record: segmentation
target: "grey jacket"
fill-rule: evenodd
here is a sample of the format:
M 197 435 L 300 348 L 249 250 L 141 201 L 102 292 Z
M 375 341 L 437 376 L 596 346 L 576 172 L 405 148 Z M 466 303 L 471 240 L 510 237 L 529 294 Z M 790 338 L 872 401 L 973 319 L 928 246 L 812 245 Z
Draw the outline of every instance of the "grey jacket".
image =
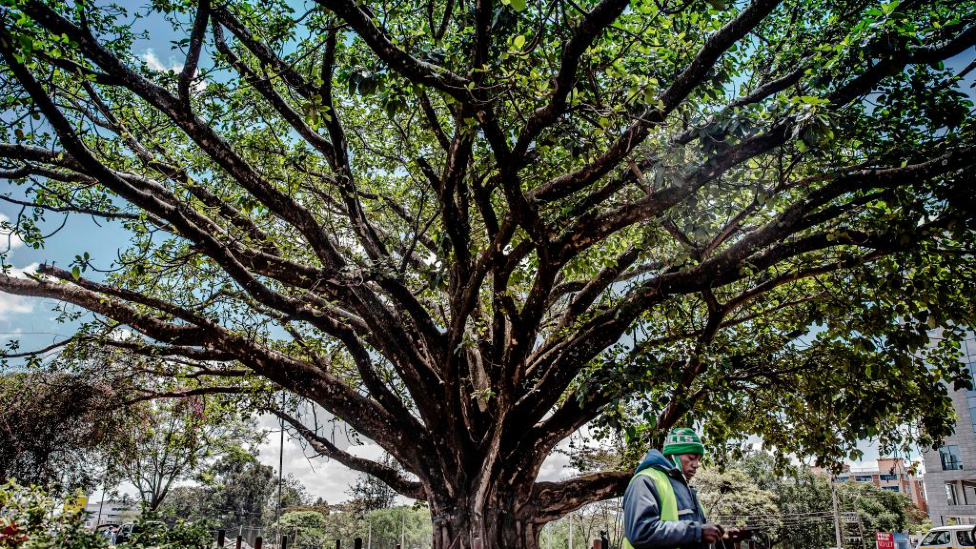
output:
M 654 480 L 642 475 L 635 477 L 626 490 L 623 501 L 625 536 L 636 549 L 698 549 L 706 545 L 702 543 L 701 528 L 706 521 L 705 516 L 694 490 L 688 486 L 680 469 L 658 450 L 650 450 L 636 470 L 635 474 L 649 467 L 653 467 L 667 473 L 674 491 L 678 510 L 678 521 L 660 521 L 660 501 Z

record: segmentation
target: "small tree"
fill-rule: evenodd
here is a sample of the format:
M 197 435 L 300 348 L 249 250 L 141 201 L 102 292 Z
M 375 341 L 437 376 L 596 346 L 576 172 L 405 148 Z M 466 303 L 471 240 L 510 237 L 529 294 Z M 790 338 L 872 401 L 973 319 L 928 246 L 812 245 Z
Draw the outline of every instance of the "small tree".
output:
M 290 511 L 283 514 L 278 525 L 282 535 L 290 536 L 291 543 L 295 548 L 310 547 L 324 548 L 329 547 L 335 542 L 327 536 L 329 527 L 327 518 L 321 513 L 316 511 Z
M 748 516 L 747 525 L 762 526 L 779 547 L 821 547 L 835 545 L 835 537 L 830 477 L 805 468 L 782 463 L 778 466 L 770 455 L 759 452 L 731 464 L 726 473 L 704 472 L 695 482 L 700 485 L 703 503 L 719 501 L 718 508 L 729 507 L 720 513 L 732 517 Z M 841 512 L 856 512 L 865 532 L 869 535 L 876 531 L 908 532 L 919 518 L 912 513 L 918 509 L 902 494 L 884 490 L 869 483 L 848 482 L 836 485 Z M 757 509 L 748 509 L 743 503 L 760 504 Z M 848 535 L 860 535 L 859 531 L 847 531 Z M 844 524 L 845 530 L 853 527 L 849 524 Z
M 755 482 L 740 469 L 733 468 L 721 473 L 713 470 L 700 471 L 694 478 L 694 485 L 698 491 L 700 501 L 709 519 L 724 525 L 742 527 L 762 521 L 767 528 L 774 528 L 778 526 L 776 519 L 780 512 L 776 502 L 775 493 L 759 488 Z
M 104 464 L 110 459 L 109 451 L 129 455 L 129 422 L 135 419 L 131 411 L 123 408 L 125 385 L 108 376 L 37 372 L 20 372 L 0 375 L 0 438 L 4 441 L 0 446 L 0 480 L 17 479 L 21 484 L 44 486 L 54 493 L 67 493 L 78 488 L 89 490 L 100 484 L 105 472 Z
M 419 549 L 430 547 L 432 540 L 432 529 L 430 515 L 426 509 L 415 509 L 403 506 L 375 510 L 367 515 L 364 520 L 371 526 L 373 546 L 382 548 L 393 547 L 402 542 L 402 549 Z
M 838 498 L 846 508 L 855 510 L 863 523 L 865 532 L 872 535 L 875 531 L 907 533 L 912 523 L 910 512 L 912 505 L 909 499 L 903 494 L 881 489 L 869 483 L 861 483 L 854 482 L 843 484 L 837 487 Z
M 365 515 L 377 510 L 393 508 L 398 493 L 381 480 L 373 476 L 361 473 L 346 492 L 353 498 L 353 504 Z M 379 462 L 385 466 L 403 473 L 402 469 L 390 455 L 385 453 Z
M 214 460 L 227 453 L 233 456 L 240 453 L 239 444 L 259 439 L 261 435 L 254 421 L 241 417 L 231 404 L 217 398 L 189 397 L 146 402 L 137 407 L 138 419 L 130 427 L 126 441 L 125 453 L 115 453 L 111 465 L 116 476 L 130 482 L 136 487 L 143 506 L 150 511 L 156 511 L 177 482 L 192 478 Z M 224 464 L 232 463 L 232 456 Z

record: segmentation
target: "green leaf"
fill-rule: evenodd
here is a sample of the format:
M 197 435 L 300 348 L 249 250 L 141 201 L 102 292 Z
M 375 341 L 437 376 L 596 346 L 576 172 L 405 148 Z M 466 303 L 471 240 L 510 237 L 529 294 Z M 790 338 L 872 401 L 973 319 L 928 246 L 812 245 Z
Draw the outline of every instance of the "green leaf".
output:
M 515 48 L 521 50 L 525 44 L 526 39 L 524 35 L 519 35 L 514 38 L 513 44 Z
M 527 5 L 525 0 L 511 0 L 511 7 L 516 10 L 514 11 L 521 12 L 526 9 Z

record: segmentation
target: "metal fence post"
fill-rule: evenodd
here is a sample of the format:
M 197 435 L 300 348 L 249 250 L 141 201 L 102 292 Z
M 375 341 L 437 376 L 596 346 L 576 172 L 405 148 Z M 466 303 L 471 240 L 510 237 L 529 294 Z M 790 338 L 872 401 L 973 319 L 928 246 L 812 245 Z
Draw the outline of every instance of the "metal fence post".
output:
M 354 549 L 362 549 L 362 545 L 363 543 L 362 538 L 358 537 L 354 539 Z
M 280 548 L 283 549 L 287 549 L 288 543 L 288 537 L 289 536 L 285 535 L 281 537 L 281 543 Z
M 225 537 L 226 533 L 225 530 L 221 529 L 222 530 L 218 530 L 217 537 L 217 547 L 223 549 L 225 545 Z
M 236 541 L 236 549 L 242 549 L 243 537 L 242 535 L 238 535 Z
M 253 548 L 256 549 L 262 549 L 262 546 L 263 540 L 261 536 L 257 536 L 259 537 L 256 537 L 255 542 Z

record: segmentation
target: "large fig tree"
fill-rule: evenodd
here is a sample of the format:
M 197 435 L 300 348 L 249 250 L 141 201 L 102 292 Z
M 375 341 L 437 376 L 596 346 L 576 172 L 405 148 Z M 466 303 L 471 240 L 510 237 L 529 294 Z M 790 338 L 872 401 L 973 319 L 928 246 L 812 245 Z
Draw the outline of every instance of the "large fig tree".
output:
M 584 425 L 640 446 L 678 423 L 703 427 L 713 448 L 754 433 L 770 447 L 830 461 L 855 454 L 858 439 L 879 437 L 887 444 L 936 441 L 952 428 L 944 382 L 966 383 L 953 348 L 974 312 L 974 117 L 967 87 L 976 35 L 976 2 L 951 0 L 480 0 L 154 1 L 143 8 L 92 0 L 2 0 L 0 42 L 3 117 L 0 150 L 8 216 L 22 241 L 40 247 L 52 222 L 73 214 L 104 219 L 108 238 L 126 237 L 118 257 L 94 257 L 78 242 L 76 259 L 44 264 L 31 276 L 0 275 L 0 292 L 57 299 L 92 314 L 63 348 L 83 358 L 83 348 L 112 353 L 151 383 L 143 397 L 284 390 L 376 441 L 407 473 L 345 452 L 309 415 L 261 401 L 321 453 L 430 504 L 437 548 L 469 548 L 476 536 L 491 548 L 537 548 L 540 527 L 585 503 L 622 493 L 628 471 L 599 471 L 563 481 L 539 481 L 540 466 L 553 448 Z M 179 64 L 167 72 L 145 62 L 146 35 L 171 39 Z M 929 347 L 931 330 L 942 329 L 940 343 Z

